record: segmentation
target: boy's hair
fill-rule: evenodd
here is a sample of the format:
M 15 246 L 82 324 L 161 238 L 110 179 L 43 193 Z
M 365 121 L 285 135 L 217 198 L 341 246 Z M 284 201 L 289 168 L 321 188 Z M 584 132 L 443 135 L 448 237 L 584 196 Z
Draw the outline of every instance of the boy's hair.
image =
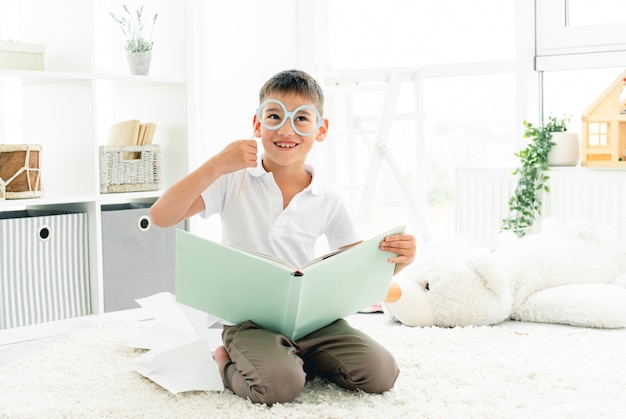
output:
M 268 95 L 274 92 L 285 93 L 295 93 L 311 99 L 315 104 L 318 111 L 323 115 L 324 97 L 323 91 L 317 81 L 307 73 L 300 70 L 293 69 L 280 72 L 271 77 L 261 88 L 259 94 L 259 102 L 262 103 Z

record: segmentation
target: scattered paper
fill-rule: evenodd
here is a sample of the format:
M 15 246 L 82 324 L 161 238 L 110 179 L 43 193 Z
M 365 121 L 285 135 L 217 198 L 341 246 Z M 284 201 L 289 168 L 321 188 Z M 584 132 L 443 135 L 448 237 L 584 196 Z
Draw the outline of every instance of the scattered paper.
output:
M 224 390 L 223 383 L 212 353 L 221 343 L 221 328 L 209 328 L 220 319 L 198 310 L 176 302 L 174 294 L 168 293 L 160 293 L 135 301 L 155 317 L 155 325 L 147 331 L 131 340 L 128 346 L 149 350 L 134 361 L 131 365 L 133 369 L 174 394 L 186 391 Z
M 200 391 L 223 390 L 223 383 L 216 363 L 211 354 L 211 349 L 207 341 L 198 340 L 165 351 L 156 351 L 152 350 L 142 355 L 132 364 L 135 370 L 174 394 L 187 391 Z

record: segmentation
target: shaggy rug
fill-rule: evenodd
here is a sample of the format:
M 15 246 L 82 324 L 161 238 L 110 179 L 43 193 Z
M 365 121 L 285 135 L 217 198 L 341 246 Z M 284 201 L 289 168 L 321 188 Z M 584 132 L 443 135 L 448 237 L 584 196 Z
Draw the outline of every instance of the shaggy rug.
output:
M 365 321 L 357 325 L 387 346 L 397 357 L 401 373 L 394 389 L 380 396 L 346 391 L 320 380 L 311 381 L 294 403 L 269 406 L 255 405 L 228 392 L 190 392 L 173 395 L 128 366 L 141 353 L 128 347 L 127 342 L 150 326 L 149 322 L 135 322 L 100 324 L 56 340 L 47 346 L 0 367 L 0 418 L 72 417 L 77 418 L 154 418 L 158 417 L 257 418 L 473 418 L 581 418 L 618 417 L 624 415 L 624 390 L 626 386 L 626 364 L 623 353 L 626 346 L 625 330 L 595 330 L 570 327 L 511 323 L 491 327 L 441 328 L 411 328 L 386 321 Z

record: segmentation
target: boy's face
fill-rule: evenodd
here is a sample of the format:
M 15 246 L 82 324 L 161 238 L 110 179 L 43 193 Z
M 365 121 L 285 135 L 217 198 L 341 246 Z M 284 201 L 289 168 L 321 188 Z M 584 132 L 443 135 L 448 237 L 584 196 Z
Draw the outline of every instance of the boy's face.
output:
M 319 115 L 314 111 L 309 113 L 305 108 L 303 112 L 287 117 L 283 125 L 276 129 L 269 129 L 273 125 L 278 125 L 285 116 L 280 104 L 272 101 L 278 101 L 282 103 L 288 113 L 307 105 L 315 108 L 314 102 L 306 97 L 293 93 L 273 93 L 266 97 L 264 103 L 269 105 L 263 107 L 267 111 L 261 110 L 254 117 L 254 137 L 261 137 L 263 148 L 265 152 L 264 165 L 267 171 L 272 171 L 277 167 L 302 166 L 315 141 L 324 141 L 328 127 L 328 122 L 325 118 L 318 122 Z M 311 118 L 314 130 L 311 134 L 303 135 L 301 121 Z M 260 119 L 264 120 L 262 125 Z

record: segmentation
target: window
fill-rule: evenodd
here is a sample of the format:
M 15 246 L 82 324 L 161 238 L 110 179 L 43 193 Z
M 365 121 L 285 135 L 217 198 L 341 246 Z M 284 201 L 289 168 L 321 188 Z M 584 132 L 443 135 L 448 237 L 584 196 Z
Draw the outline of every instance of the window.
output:
M 537 70 L 542 71 L 569 68 L 594 68 L 625 65 L 626 59 L 626 3 L 621 0 L 536 0 L 537 32 Z
M 497 60 L 512 60 L 515 56 L 514 44 L 515 40 L 514 7 L 513 1 L 473 0 L 469 2 L 462 0 L 396 0 L 392 3 L 380 0 L 352 0 L 330 1 L 320 2 L 325 13 L 324 20 L 327 25 L 325 32 L 329 41 L 327 51 L 327 70 L 334 71 L 364 68 L 409 67 L 448 63 L 464 63 Z
M 338 73 L 344 82 L 326 85 L 329 105 L 327 115 L 331 120 L 331 130 L 323 156 L 318 160 L 335 185 L 342 188 L 362 220 L 375 225 L 395 220 L 412 225 L 411 204 L 427 222 L 431 237 L 440 238 L 454 235 L 454 202 L 456 169 L 462 167 L 511 166 L 515 144 L 516 90 L 515 66 L 516 50 L 515 1 L 478 0 L 470 2 L 463 0 L 397 0 L 392 3 L 379 0 L 343 0 L 319 2 L 323 14 L 320 20 L 321 74 L 331 73 L 327 79 L 335 80 Z M 394 115 L 382 148 L 386 156 L 380 168 L 370 166 L 377 147 L 385 101 L 384 81 L 394 74 L 413 75 L 418 79 L 403 82 L 390 112 Z M 380 176 L 372 176 L 370 170 L 380 170 Z M 420 226 L 413 225 L 412 231 L 420 231 Z M 367 201 L 372 207 L 362 208 Z M 376 185 L 367 185 L 374 178 Z
M 626 3 L 621 0 L 536 0 L 537 31 L 536 69 L 539 73 L 541 81 L 540 103 L 544 119 L 547 115 L 571 117 L 569 130 L 581 133 L 581 116 L 587 109 L 621 73 L 626 63 Z M 604 138 L 598 130 L 598 136 L 588 139 L 601 145 Z
M 588 108 L 614 81 L 624 69 L 618 68 L 599 68 L 597 69 L 581 69 L 546 71 L 542 73 L 543 83 L 543 110 L 544 118 L 550 115 L 558 118 L 565 117 L 571 118 L 568 129 L 575 132 L 581 132 L 581 117 Z
M 589 129 L 588 146 L 604 146 L 608 145 L 607 138 L 607 134 L 609 131 L 608 123 L 589 123 Z

